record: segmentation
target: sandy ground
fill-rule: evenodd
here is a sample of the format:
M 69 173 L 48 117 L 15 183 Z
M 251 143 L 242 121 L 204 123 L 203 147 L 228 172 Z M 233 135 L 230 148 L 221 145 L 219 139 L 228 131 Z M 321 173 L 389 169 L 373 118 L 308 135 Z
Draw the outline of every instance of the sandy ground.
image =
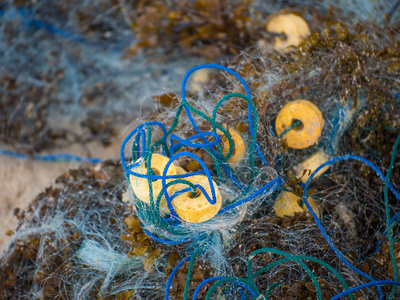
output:
M 14 229 L 17 224 L 17 220 L 13 213 L 16 208 L 24 209 L 45 187 L 52 185 L 57 177 L 69 169 L 78 167 L 82 164 L 78 162 L 63 163 L 26 160 L 8 157 L 4 156 L 0 156 L 0 253 L 4 251 L 11 238 L 6 232 Z M 119 158 L 119 149 L 123 139 L 135 125 L 132 125 L 120 131 L 120 135 L 112 141 L 111 145 L 105 148 L 96 143 L 90 144 L 85 148 L 80 145 L 73 145 L 68 148 L 54 150 L 53 153 L 65 153 L 86 156 L 88 148 L 93 157 L 105 159 L 115 158 Z

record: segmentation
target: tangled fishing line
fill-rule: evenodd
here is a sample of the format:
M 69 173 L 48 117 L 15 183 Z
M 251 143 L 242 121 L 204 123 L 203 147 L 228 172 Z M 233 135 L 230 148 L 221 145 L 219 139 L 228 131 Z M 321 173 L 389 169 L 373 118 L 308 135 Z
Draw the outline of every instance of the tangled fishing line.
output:
M 39 200 L 32 204 L 31 211 L 43 210 L 44 214 L 31 214 L 29 227 L 18 229 L 15 239 L 42 234 L 54 235 L 54 241 L 41 242 L 37 252 L 31 248 L 39 242 L 34 238 L 26 245 L 21 245 L 20 253 L 29 260 L 35 254 L 44 257 L 33 277 L 34 287 L 30 292 L 30 296 L 44 294 L 60 297 L 89 298 L 98 293 L 103 299 L 115 295 L 121 299 L 131 297 L 153 299 L 158 298 L 209 299 L 219 295 L 227 299 L 246 298 L 268 299 L 288 283 L 284 270 L 302 282 L 309 276 L 311 281 L 307 288 L 317 299 L 336 298 L 347 295 L 353 300 L 351 293 L 369 287 L 375 287 L 380 299 L 387 295 L 395 296 L 398 277 L 392 229 L 387 231 L 387 239 L 393 268 L 394 280 L 374 278 L 355 265 L 351 256 L 346 256 L 334 242 L 339 236 L 321 222 L 318 212 L 310 205 L 308 189 L 313 178 L 322 168 L 346 160 L 357 160 L 372 168 L 385 185 L 386 226 L 391 229 L 400 213 L 391 216 L 388 199 L 389 188 L 398 200 L 400 196 L 389 180 L 400 138 L 396 141 L 389 170 L 386 176 L 373 164 L 364 158 L 353 155 L 340 156 L 327 161 L 315 169 L 303 186 L 302 200 L 315 222 L 311 224 L 310 215 L 301 214 L 278 222 L 265 215 L 279 189 L 284 190 L 286 179 L 270 166 L 257 142 L 258 118 L 247 83 L 236 72 L 223 66 L 211 64 L 198 66 L 187 73 L 182 83 L 182 98 L 168 129 L 163 123 L 152 121 L 141 124 L 128 135 L 121 146 L 121 163 L 130 187 L 127 195 L 132 204 L 131 213 L 111 198 L 122 198 L 123 187 L 110 184 L 114 175 L 122 176 L 119 165 L 114 163 L 102 163 L 92 171 L 82 171 L 65 175 L 58 180 L 66 188 L 46 191 L 38 197 L 58 202 L 57 210 L 41 207 Z M 243 84 L 246 95 L 239 93 L 228 94 L 216 103 L 211 114 L 204 113 L 185 98 L 185 86 L 190 74 L 202 68 L 215 68 L 227 72 Z M 225 103 L 237 97 L 247 102 L 247 115 L 248 132 L 245 136 L 245 159 L 235 165 L 229 159 L 240 153 L 232 132 L 218 122 L 218 111 Z M 173 200 L 183 194 L 190 194 L 194 200 L 199 189 L 210 204 L 217 204 L 219 189 L 223 200 L 220 208 L 207 222 L 184 220 L 185 214 L 178 214 Z M 93 194 L 78 202 L 79 192 L 75 198 L 60 200 L 59 194 L 79 190 L 86 180 L 93 188 Z M 135 189 L 135 180 L 148 183 L 148 204 L 131 191 Z M 309 243 L 306 249 L 293 249 L 298 241 L 288 239 L 284 248 L 278 249 L 279 240 L 294 234 L 293 238 Z M 192 127 L 183 137 L 176 130 L 180 123 L 186 124 L 183 118 L 184 111 Z M 151 162 L 157 160 L 158 155 L 167 159 L 162 173 L 158 172 Z M 281 238 L 268 237 L 268 230 L 280 226 Z M 180 174 L 166 175 L 172 164 L 183 169 Z M 189 180 L 197 176 L 205 176 L 208 183 L 194 184 Z M 198 171 L 188 171 L 188 161 L 198 162 Z M 5 273 L 15 282 L 22 274 Z M 4 265 L 9 266 L 15 257 L 9 256 Z M 205 155 L 211 156 L 211 163 L 205 164 Z M 62 239 L 69 230 L 69 242 Z M 124 218 L 127 228 L 124 233 L 122 222 Z M 60 290 L 50 289 L 50 285 L 57 285 Z M 391 290 L 383 289 L 385 285 L 394 286 Z M 47 276 L 56 272 L 62 277 Z M 128 243 L 124 245 L 118 242 L 119 238 Z M 97 210 L 88 213 L 94 204 Z M 160 181 L 162 188 L 155 191 Z M 180 256 L 182 262 L 174 264 Z M 162 207 L 162 200 L 166 201 L 166 206 Z M 291 231 L 288 222 L 294 224 Z M 55 264 L 54 259 L 64 261 Z M 295 130 L 297 123 L 289 129 Z M 59 267 L 51 271 L 52 265 Z M 258 241 L 250 241 L 254 236 Z
M 1 298 L 88 299 L 308 299 L 395 299 L 399 294 L 398 262 L 400 258 L 398 192 L 395 183 L 399 177 L 394 173 L 400 137 L 396 132 L 398 121 L 387 112 L 398 109 L 398 81 L 392 71 L 374 76 L 376 60 L 390 70 L 397 70 L 393 62 L 398 55 L 382 35 L 362 23 L 358 25 L 356 34 L 351 34 L 342 22 L 331 23 L 322 34 L 312 34 L 299 47 L 296 60 L 289 54 L 274 56 L 259 52 L 243 53 L 227 67 L 215 64 L 200 65 L 190 70 L 183 79 L 180 98 L 164 94 L 165 106 L 128 134 L 120 148 L 121 161 L 100 162 L 96 167 L 68 171 L 57 179 L 57 186 L 45 189 L 24 211 L 15 211 L 20 223 L 0 264 Z M 200 94 L 186 92 L 190 76 L 205 69 L 219 70 L 209 91 Z M 310 129 L 318 129 L 318 139 L 305 146 L 298 140 L 289 139 L 307 128 L 306 114 L 315 114 L 315 121 Z M 281 128 L 283 122 L 280 118 L 289 104 L 294 105 L 300 115 Z M 386 51 L 366 48 L 375 43 L 388 43 Z M 384 131 L 391 139 L 372 143 L 374 137 L 381 138 Z M 286 207 L 277 205 L 290 198 L 294 201 Z M 384 128 L 370 122 L 374 119 L 384 122 Z M 395 140 L 390 156 L 380 155 L 387 152 Z M 365 41 L 368 29 L 371 40 Z
M 197 257 L 201 254 L 205 256 L 209 248 L 215 251 L 212 246 L 216 237 L 223 239 L 213 231 L 222 232 L 243 219 L 238 217 L 233 223 L 231 219 L 238 211 L 247 209 L 250 215 L 254 214 L 256 199 L 265 199 L 284 183 L 284 179 L 275 176 L 274 172 L 270 171 L 270 178 L 262 177 L 263 184 L 253 185 L 256 180 L 254 174 L 260 173 L 255 170 L 255 159 L 257 155 L 259 160 L 267 167 L 268 163 L 262 155 L 255 139 L 258 124 L 257 115 L 253 104 L 248 86 L 237 73 L 227 68 L 216 65 L 204 65 L 195 68 L 188 72 L 183 81 L 182 88 L 182 99 L 171 127 L 167 130 L 162 123 L 154 122 L 145 123 L 136 128 L 125 140 L 121 148 L 121 160 L 127 175 L 132 175 L 147 179 L 151 190 L 151 180 L 161 180 L 163 187 L 159 194 L 154 197 L 150 191 L 150 205 L 143 205 L 139 200 L 135 201 L 136 210 L 146 232 L 157 241 L 166 244 L 194 243 L 192 255 L 185 258 L 173 271 L 168 279 L 165 298 L 168 299 L 169 290 L 173 277 L 185 261 L 190 261 L 187 279 L 185 285 L 183 297 L 187 298 L 193 265 Z M 215 218 L 203 224 L 188 224 L 177 217 L 172 204 L 173 199 L 176 195 L 168 195 L 168 189 L 171 185 L 181 183 L 184 179 L 201 173 L 206 174 L 210 183 L 213 177 L 220 186 L 223 181 L 227 193 L 239 195 L 237 198 L 229 200 L 221 209 Z M 236 286 L 243 295 L 248 293 L 255 297 L 267 297 L 274 285 L 272 285 L 262 294 L 254 283 L 255 277 L 279 264 L 292 261 L 298 263 L 312 279 L 318 299 L 322 299 L 319 283 L 309 268 L 302 260 L 307 260 L 320 264 L 329 270 L 340 282 L 346 290 L 333 298 L 351 293 L 346 282 L 339 273 L 328 264 L 313 257 L 303 255 L 295 256 L 277 249 L 263 248 L 250 253 L 248 263 L 247 278 L 241 278 L 233 276 L 220 276 L 208 278 L 199 284 L 193 295 L 195 300 L 202 286 L 209 282 L 216 281 L 206 295 L 206 299 L 210 298 L 213 292 L 221 285 L 225 283 Z M 237 78 L 244 86 L 247 96 L 237 93 L 225 95 L 215 106 L 211 118 L 193 107 L 186 101 L 185 92 L 186 81 L 193 72 L 202 68 L 215 68 L 226 71 Z M 249 146 L 248 144 L 249 167 L 248 171 L 234 172 L 226 163 L 233 151 L 233 144 L 232 137 L 223 127 L 216 122 L 217 111 L 224 101 L 235 96 L 247 100 L 248 106 Z M 400 285 L 397 281 L 397 267 L 393 251 L 393 242 L 392 237 L 388 235 L 389 245 L 395 273 L 395 281 L 386 280 L 380 281 L 375 279 L 351 264 L 332 242 L 317 215 L 308 202 L 307 197 L 308 188 L 312 179 L 319 170 L 338 161 L 347 160 L 357 160 L 370 166 L 385 183 L 385 193 L 388 228 L 397 218 L 398 213 L 391 220 L 387 200 L 388 187 L 393 192 L 398 200 L 400 196 L 389 182 L 390 168 L 386 178 L 377 167 L 364 158 L 352 155 L 348 155 L 335 158 L 326 162 L 317 168 L 311 175 L 304 186 L 302 200 L 313 217 L 322 235 L 336 255 L 349 269 L 370 281 L 351 290 L 352 291 L 375 285 L 382 299 L 383 295 L 381 285 Z M 197 161 L 203 167 L 201 171 L 171 176 L 167 176 L 167 171 L 170 164 L 183 156 L 188 156 Z M 183 109 L 186 113 L 188 118 L 194 129 L 196 134 L 186 139 L 180 138 L 172 133 Z M 280 261 L 269 264 L 256 272 L 252 271 L 252 258 L 261 253 L 275 253 L 285 257 Z M 151 156 L 158 148 L 170 159 L 162 175 L 151 175 Z M 184 147 L 195 149 L 208 149 L 217 173 L 214 177 L 199 157 L 190 152 L 176 152 Z M 220 139 L 217 133 L 217 128 L 223 132 L 230 145 L 228 153 L 225 157 L 219 148 L 219 153 L 212 148 L 219 143 Z M 147 174 L 140 174 L 135 172 L 135 162 L 140 155 L 146 163 Z M 207 122 L 212 130 L 208 132 L 200 130 L 193 117 L 192 112 Z M 131 165 L 126 165 L 125 148 L 127 142 L 135 137 L 132 147 L 132 154 Z M 168 207 L 171 213 L 167 217 L 160 214 L 160 200 L 163 195 L 167 201 Z M 150 126 L 159 126 L 162 130 L 161 137 L 152 143 L 152 132 Z M 212 204 L 216 203 L 215 191 L 212 189 L 212 195 L 208 195 L 207 200 Z M 225 173 L 225 177 L 232 181 L 229 186 L 226 179 L 222 181 L 221 168 Z M 195 187 L 186 181 L 188 187 L 185 191 L 202 187 Z M 204 143 L 193 143 L 195 139 L 202 140 Z M 211 137 L 215 140 L 211 143 L 206 137 Z M 244 208 L 245 204 L 250 204 L 254 206 Z M 397 141 L 394 150 L 394 156 L 397 150 Z M 168 147 L 168 136 L 170 140 L 170 147 Z M 397 290 L 393 287 L 392 294 Z M 170 184 L 165 183 L 169 178 Z

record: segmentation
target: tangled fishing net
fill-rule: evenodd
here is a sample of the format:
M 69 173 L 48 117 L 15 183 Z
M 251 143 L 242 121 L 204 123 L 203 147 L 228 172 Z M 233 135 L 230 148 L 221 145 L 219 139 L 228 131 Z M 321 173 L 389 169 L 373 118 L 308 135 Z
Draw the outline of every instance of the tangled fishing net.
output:
M 395 299 L 399 297 L 398 267 L 400 262 L 398 184 L 400 177 L 398 157 L 400 115 L 399 110 L 400 31 L 398 21 L 389 22 L 397 12 L 389 12 L 389 21 L 370 23 L 361 12 L 359 22 L 345 22 L 344 17 L 352 14 L 350 5 L 349 11 L 311 14 L 311 8 L 305 9 L 303 16 L 310 24 L 312 33 L 297 46 L 285 52 L 274 50 L 271 36 L 222 65 L 204 64 L 190 69 L 182 79 L 181 94 L 167 93 L 155 97 L 157 109 L 127 135 L 121 146 L 120 161 L 104 161 L 94 167 L 68 171 L 56 180 L 56 186 L 45 189 L 25 210 L 15 212 L 20 223 L 2 257 L 0 267 L 0 297 L 6 299 L 316 299 Z M 280 131 L 281 116 L 288 104 L 294 103 L 317 118 L 311 129 L 320 128 L 317 139 L 306 146 L 296 147 L 290 138 L 308 127 L 304 114 Z M 201 74 L 202 88 L 188 89 L 188 83 L 198 81 L 196 74 Z M 195 35 L 202 51 L 210 49 L 198 31 Z M 137 18 L 146 20 L 158 9 L 156 5 Z M 294 199 L 288 208 L 278 206 L 286 197 Z M 146 46 L 148 35 L 142 34 L 142 44 Z M 184 12 L 192 6 L 181 3 Z M 232 16 L 240 16 L 244 11 L 239 9 Z M 192 44 L 175 36 L 183 45 Z M 369 7 L 364 7 L 366 13 L 374 11 Z M 320 4 L 321 11 L 330 9 Z M 174 14 L 171 22 L 179 22 Z M 169 47 L 163 39 L 157 41 Z

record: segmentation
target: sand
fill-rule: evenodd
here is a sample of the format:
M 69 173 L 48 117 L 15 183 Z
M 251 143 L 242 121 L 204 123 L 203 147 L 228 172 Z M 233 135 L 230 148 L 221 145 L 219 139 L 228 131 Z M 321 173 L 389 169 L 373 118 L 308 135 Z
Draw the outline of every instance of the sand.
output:
M 72 168 L 77 168 L 82 165 L 94 165 L 92 164 L 84 164 L 77 162 L 64 163 L 27 160 L 4 156 L 0 156 L 0 248 L 0 252 L 4 251 L 11 239 L 6 232 L 15 228 L 18 222 L 14 214 L 14 210 L 18 208 L 23 209 L 46 187 L 54 184 L 57 177 Z M 89 144 L 84 147 L 81 145 L 71 145 L 70 147 L 62 149 L 54 149 L 51 153 L 66 153 L 78 155 L 87 156 L 89 151 L 93 157 L 104 159 L 118 159 L 120 146 L 123 139 L 129 132 L 131 126 L 120 130 L 119 136 L 114 139 L 109 147 L 104 147 L 96 143 Z

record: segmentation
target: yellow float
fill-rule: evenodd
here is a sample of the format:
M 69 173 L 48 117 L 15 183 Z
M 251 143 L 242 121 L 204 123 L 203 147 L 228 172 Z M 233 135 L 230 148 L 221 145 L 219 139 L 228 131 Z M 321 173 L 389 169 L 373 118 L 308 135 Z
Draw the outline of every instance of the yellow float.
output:
M 289 147 L 297 149 L 304 149 L 316 143 L 321 134 L 324 122 L 321 112 L 314 104 L 306 100 L 300 99 L 288 103 L 282 108 L 277 117 L 275 124 L 275 129 L 278 136 L 279 136 L 296 121 L 300 121 L 301 125 L 287 132 L 282 138 L 286 142 Z
M 274 47 L 278 50 L 282 52 L 288 51 L 290 46 L 299 46 L 303 39 L 310 34 L 310 30 L 306 22 L 301 17 L 291 13 L 286 14 L 279 14 L 271 17 L 267 24 L 266 28 L 268 32 L 281 34 L 285 34 L 287 38 L 283 39 L 279 37 L 275 37 L 274 43 Z
M 300 213 L 308 210 L 304 203 L 300 207 L 300 202 L 301 198 L 291 192 L 283 191 L 279 195 L 274 204 L 274 209 L 277 216 L 282 218 L 285 216 L 289 216 L 291 217 L 295 215 L 295 213 Z M 315 213 L 319 218 L 319 211 L 318 207 L 316 203 L 311 196 L 306 199 Z
M 300 180 L 304 183 L 306 183 L 312 172 L 318 168 L 321 165 L 329 160 L 328 156 L 322 151 L 321 150 L 316 152 L 307 159 L 296 166 L 292 168 L 296 173 L 296 178 L 301 178 Z M 324 167 L 317 172 L 313 178 L 314 179 L 319 176 L 326 172 L 329 168 L 330 167 L 329 165 Z M 309 173 L 304 171 L 309 170 Z
M 150 204 L 149 184 L 147 179 L 132 175 L 130 175 L 129 178 L 132 189 L 138 199 L 143 202 Z M 153 154 L 151 158 L 151 167 L 155 175 L 161 176 L 169 160 L 169 158 L 159 154 Z M 154 203 L 155 203 L 159 194 L 162 190 L 162 179 L 156 180 L 151 180 L 151 184 L 153 193 L 153 199 Z M 132 172 L 145 175 L 147 174 L 147 170 L 144 162 L 134 168 L 132 168 Z M 165 212 L 169 212 L 166 200 L 165 200 L 164 195 L 160 203 L 160 211 Z M 177 171 L 174 165 L 175 164 L 171 164 L 167 171 L 167 176 L 172 175 L 176 175 Z M 170 196 L 174 190 L 174 186 L 169 187 L 167 190 Z M 141 158 L 135 162 L 138 163 L 143 158 Z M 165 181 L 168 183 L 171 179 Z
M 179 166 L 175 166 L 177 176 L 178 175 L 182 175 L 188 173 L 183 168 Z
M 221 195 L 218 187 L 214 181 L 211 181 L 215 190 L 216 200 L 216 204 L 210 204 L 205 196 L 200 189 L 197 189 L 195 196 L 193 198 L 192 190 L 181 194 L 174 198 L 172 202 L 177 215 L 184 221 L 192 223 L 199 223 L 208 221 L 217 214 L 221 207 L 222 203 Z M 184 178 L 193 184 L 202 186 L 210 198 L 212 198 L 211 188 L 207 176 L 201 175 Z M 174 190 L 175 192 L 188 187 L 186 184 L 176 184 Z
M 231 166 L 233 168 L 239 164 L 243 159 L 246 153 L 245 143 L 244 143 L 243 139 L 239 133 L 234 129 L 232 127 L 228 129 L 231 136 L 233 143 L 233 150 L 232 154 L 227 161 Z M 222 153 L 225 157 L 228 154 L 230 145 L 229 144 L 228 139 L 224 136 L 222 139 L 223 142 Z

